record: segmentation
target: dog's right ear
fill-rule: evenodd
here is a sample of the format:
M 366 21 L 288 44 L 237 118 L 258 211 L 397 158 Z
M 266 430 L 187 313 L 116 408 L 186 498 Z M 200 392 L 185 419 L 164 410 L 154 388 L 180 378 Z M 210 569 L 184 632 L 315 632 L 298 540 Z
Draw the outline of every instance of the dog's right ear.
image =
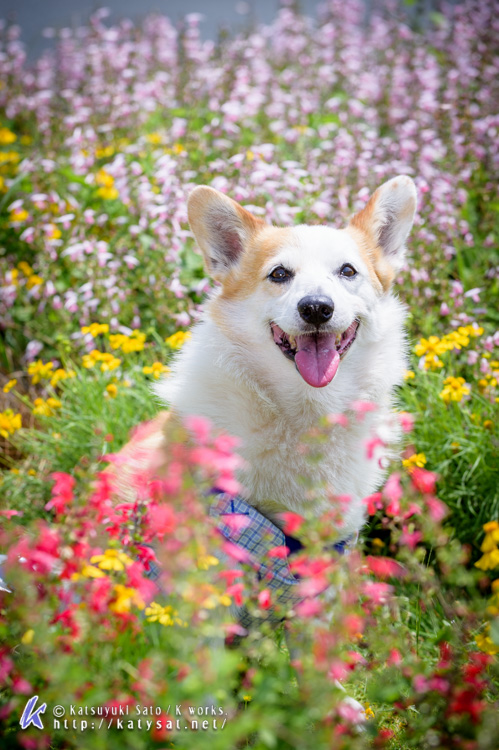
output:
M 222 282 L 227 274 L 238 262 L 251 237 L 259 231 L 265 225 L 263 221 L 255 217 L 236 202 L 213 188 L 206 186 L 198 186 L 190 194 L 187 205 L 189 223 L 197 243 L 203 253 L 208 272 L 217 280 Z

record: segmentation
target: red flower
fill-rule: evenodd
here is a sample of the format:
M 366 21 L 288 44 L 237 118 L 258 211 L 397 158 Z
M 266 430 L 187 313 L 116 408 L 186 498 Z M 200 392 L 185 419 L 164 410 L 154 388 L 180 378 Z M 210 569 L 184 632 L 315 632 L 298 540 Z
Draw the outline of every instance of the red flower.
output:
M 271 557 L 282 559 L 286 558 L 288 556 L 290 549 L 285 545 L 279 545 L 272 548 L 268 551 L 268 556 Z
M 366 556 L 365 561 L 370 571 L 379 578 L 390 578 L 388 577 L 402 578 L 405 574 L 405 570 L 401 564 L 391 558 L 376 556 Z
M 435 492 L 436 482 L 438 478 L 438 475 L 422 468 L 414 467 L 411 471 L 410 475 L 411 481 L 415 489 L 424 494 L 432 494 Z
M 271 595 L 269 589 L 265 589 L 260 592 L 258 596 L 258 600 L 259 604 L 262 609 L 269 609 L 272 603 L 271 600 Z
M 227 587 L 226 594 L 234 598 L 234 601 L 237 606 L 243 606 L 243 598 L 242 594 L 244 590 L 244 583 L 237 583 Z
M 447 711 L 447 715 L 468 713 L 472 722 L 476 724 L 479 722 L 481 714 L 486 706 L 485 701 L 479 699 L 476 691 L 472 688 L 464 688 L 457 690 L 454 694 L 454 698 L 450 703 Z
M 389 500 L 389 504 L 386 508 L 387 515 L 394 516 L 400 514 L 400 501 L 403 495 L 403 491 L 400 482 L 400 475 L 397 473 L 393 473 L 388 479 L 383 489 L 384 496 Z
M 177 525 L 177 520 L 176 515 L 172 507 L 166 503 L 162 503 L 158 505 L 151 505 L 148 510 L 149 527 L 157 538 L 161 540 L 167 534 L 171 534 L 175 529 Z
M 61 472 L 56 472 L 51 474 L 51 478 L 55 479 L 55 483 L 52 489 L 52 499 L 45 505 L 45 509 L 48 510 L 54 509 L 57 515 L 62 514 L 67 506 L 73 501 L 73 490 L 75 483 L 75 479 L 68 474 Z
M 287 511 L 280 514 L 280 518 L 285 522 L 283 529 L 284 533 L 288 535 L 292 535 L 297 532 L 304 522 L 304 518 L 298 514 L 291 512 Z
M 374 515 L 378 509 L 382 509 L 383 505 L 381 492 L 377 492 L 368 496 L 363 499 L 363 503 L 367 506 L 367 511 L 369 515 Z

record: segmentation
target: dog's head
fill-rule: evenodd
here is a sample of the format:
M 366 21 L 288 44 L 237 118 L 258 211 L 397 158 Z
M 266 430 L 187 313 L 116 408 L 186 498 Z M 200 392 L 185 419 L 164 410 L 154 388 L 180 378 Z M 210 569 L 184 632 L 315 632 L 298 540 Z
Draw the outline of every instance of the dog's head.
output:
M 289 377 L 301 377 L 308 384 L 316 388 L 327 386 L 335 376 L 341 361 L 353 347 L 364 326 L 374 326 L 377 308 L 389 292 L 395 272 L 403 257 L 405 242 L 412 225 L 416 206 L 416 188 L 408 176 L 398 176 L 377 189 L 363 209 L 353 217 L 345 229 L 302 225 L 291 228 L 279 228 L 268 225 L 222 193 L 205 186 L 196 187 L 189 197 L 188 212 L 191 228 L 202 251 L 209 272 L 222 286 L 211 305 L 211 317 L 233 343 L 251 354 L 257 368 L 263 357 L 270 357 L 275 364 L 278 355 L 282 369 L 290 367 Z

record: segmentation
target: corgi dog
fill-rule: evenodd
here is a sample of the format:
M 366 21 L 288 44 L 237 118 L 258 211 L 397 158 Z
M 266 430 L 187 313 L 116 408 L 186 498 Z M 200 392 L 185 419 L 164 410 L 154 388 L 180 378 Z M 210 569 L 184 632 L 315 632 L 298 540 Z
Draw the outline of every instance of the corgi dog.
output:
M 405 365 L 404 308 L 392 291 L 392 281 L 401 264 L 416 208 L 416 187 L 411 178 L 399 175 L 380 186 L 343 230 L 321 225 L 302 225 L 284 228 L 269 225 L 228 197 L 208 186 L 197 186 L 188 197 L 188 220 L 209 272 L 218 284 L 207 304 L 205 315 L 176 357 L 171 374 L 156 386 L 156 392 L 176 416 L 198 415 L 209 419 L 216 430 L 239 437 L 245 465 L 238 478 L 247 491 L 247 502 L 278 525 L 280 512 L 290 510 L 306 516 L 320 514 L 328 507 L 331 495 L 348 496 L 340 538 L 355 537 L 364 523 L 364 498 L 379 487 L 383 476 L 378 454 L 368 459 L 364 443 L 390 421 L 394 388 L 402 382 Z M 311 464 L 300 450 L 301 437 L 327 415 L 347 415 L 332 426 L 320 463 Z M 162 439 L 163 413 L 147 432 L 146 443 L 157 448 Z M 375 407 L 360 420 L 354 418 L 353 402 L 369 402 Z M 303 478 L 319 488 L 312 501 L 304 489 Z

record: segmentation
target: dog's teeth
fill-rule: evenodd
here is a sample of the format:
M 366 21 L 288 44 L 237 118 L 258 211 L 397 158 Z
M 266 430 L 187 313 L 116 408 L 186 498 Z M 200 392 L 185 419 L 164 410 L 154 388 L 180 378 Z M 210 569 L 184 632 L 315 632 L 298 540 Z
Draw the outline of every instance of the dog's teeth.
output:
M 288 338 L 290 345 L 293 348 L 295 348 L 296 344 L 296 338 L 290 335 L 289 334 Z
M 336 338 L 335 342 L 337 346 L 341 341 L 342 337 L 342 334 L 338 334 L 337 333 Z

